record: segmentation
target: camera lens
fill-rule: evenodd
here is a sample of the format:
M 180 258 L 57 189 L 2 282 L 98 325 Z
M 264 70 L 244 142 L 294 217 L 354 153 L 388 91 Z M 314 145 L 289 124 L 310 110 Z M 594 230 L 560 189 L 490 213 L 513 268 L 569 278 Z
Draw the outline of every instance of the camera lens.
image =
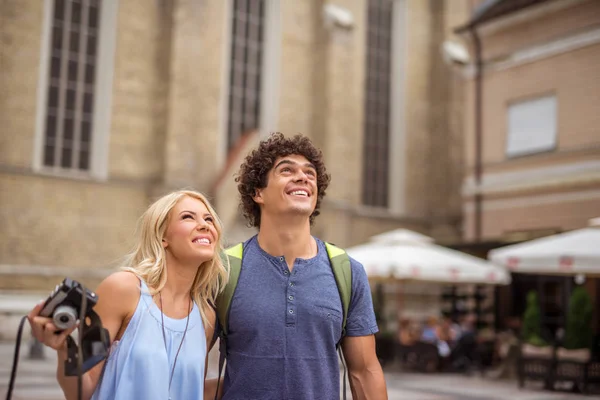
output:
M 53 316 L 53 321 L 57 328 L 63 330 L 68 329 L 75 325 L 77 318 L 77 312 L 73 307 L 65 305 L 61 305 L 55 309 Z

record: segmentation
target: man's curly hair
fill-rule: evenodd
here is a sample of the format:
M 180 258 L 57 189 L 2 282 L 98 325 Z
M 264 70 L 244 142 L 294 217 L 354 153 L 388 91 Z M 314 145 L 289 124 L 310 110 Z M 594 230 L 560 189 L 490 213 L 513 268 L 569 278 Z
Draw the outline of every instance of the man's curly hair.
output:
M 319 208 L 331 179 L 325 168 L 322 152 L 314 146 L 308 137 L 299 134 L 287 139 L 281 132 L 275 132 L 267 139 L 261 141 L 257 149 L 253 150 L 245 159 L 235 179 L 238 184 L 238 188 L 241 198 L 240 207 L 249 227 L 260 227 L 261 213 L 259 206 L 253 199 L 257 190 L 265 188 L 268 182 L 268 173 L 272 169 L 277 158 L 292 155 L 302 155 L 315 166 L 317 175 L 317 199 L 315 209 L 310 218 L 311 225 L 320 213 Z

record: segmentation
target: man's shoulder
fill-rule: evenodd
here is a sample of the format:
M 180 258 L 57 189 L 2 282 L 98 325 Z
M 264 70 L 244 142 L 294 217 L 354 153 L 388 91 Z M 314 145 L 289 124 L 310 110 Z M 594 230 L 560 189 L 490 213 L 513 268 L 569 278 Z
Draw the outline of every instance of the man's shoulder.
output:
M 350 262 L 352 273 L 362 273 L 364 274 L 365 272 L 363 264 L 349 255 L 344 247 L 343 247 L 331 242 L 326 242 L 319 238 L 315 237 L 316 241 L 322 245 L 324 248 L 326 243 L 330 245 L 332 245 L 345 252 L 348 256 Z

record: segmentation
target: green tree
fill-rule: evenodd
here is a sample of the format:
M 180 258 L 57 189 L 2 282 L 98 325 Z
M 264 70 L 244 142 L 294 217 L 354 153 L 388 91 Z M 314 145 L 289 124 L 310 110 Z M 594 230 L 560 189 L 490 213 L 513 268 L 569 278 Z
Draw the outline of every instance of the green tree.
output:
M 538 346 L 542 346 L 547 345 L 541 336 L 541 313 L 537 294 L 533 290 L 527 293 L 527 306 L 523 318 L 523 323 L 521 332 L 523 341 Z
M 583 287 L 579 286 L 574 289 L 569 300 L 569 310 L 567 316 L 567 322 L 565 332 L 565 336 L 564 347 L 568 349 L 579 349 L 590 348 L 593 335 L 592 329 L 593 307 L 591 297 Z

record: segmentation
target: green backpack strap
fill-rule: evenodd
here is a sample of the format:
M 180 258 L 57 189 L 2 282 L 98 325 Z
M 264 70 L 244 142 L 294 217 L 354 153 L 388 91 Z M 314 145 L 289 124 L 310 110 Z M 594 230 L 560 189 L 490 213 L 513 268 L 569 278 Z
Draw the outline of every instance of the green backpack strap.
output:
M 326 242 L 325 244 L 339 292 L 342 301 L 343 311 L 342 338 L 345 336 L 346 330 L 347 317 L 350 304 L 352 289 L 352 274 L 349 256 L 347 254 L 344 250 L 332 244 Z
M 325 242 L 326 247 L 342 303 L 343 309 L 343 316 L 342 333 L 341 338 L 345 336 L 346 330 L 347 317 L 350 304 L 352 289 L 352 271 L 349 257 L 344 250 L 332 244 Z M 347 389 L 346 379 L 347 369 L 341 346 L 341 339 L 336 346 L 341 361 L 343 366 L 343 378 L 342 382 L 343 388 L 343 394 L 342 399 L 346 400 L 347 396 Z
M 216 299 L 217 312 L 217 316 L 223 332 L 225 336 L 228 334 L 228 317 L 229 311 L 233 297 L 240 275 L 242 263 L 243 247 L 243 243 L 238 244 L 228 248 L 223 252 L 228 259 L 230 268 L 229 278 L 225 287 Z
M 243 247 L 243 243 L 238 244 L 228 248 L 224 252 L 224 257 L 227 257 L 230 268 L 228 281 L 224 289 L 218 296 L 216 302 L 217 312 L 217 316 L 221 329 L 219 351 L 220 352 L 217 383 L 217 387 L 215 395 L 215 400 L 218 396 L 222 371 L 226 357 L 226 345 L 228 330 L 228 315 L 233 297 L 240 275 L 242 265 Z

